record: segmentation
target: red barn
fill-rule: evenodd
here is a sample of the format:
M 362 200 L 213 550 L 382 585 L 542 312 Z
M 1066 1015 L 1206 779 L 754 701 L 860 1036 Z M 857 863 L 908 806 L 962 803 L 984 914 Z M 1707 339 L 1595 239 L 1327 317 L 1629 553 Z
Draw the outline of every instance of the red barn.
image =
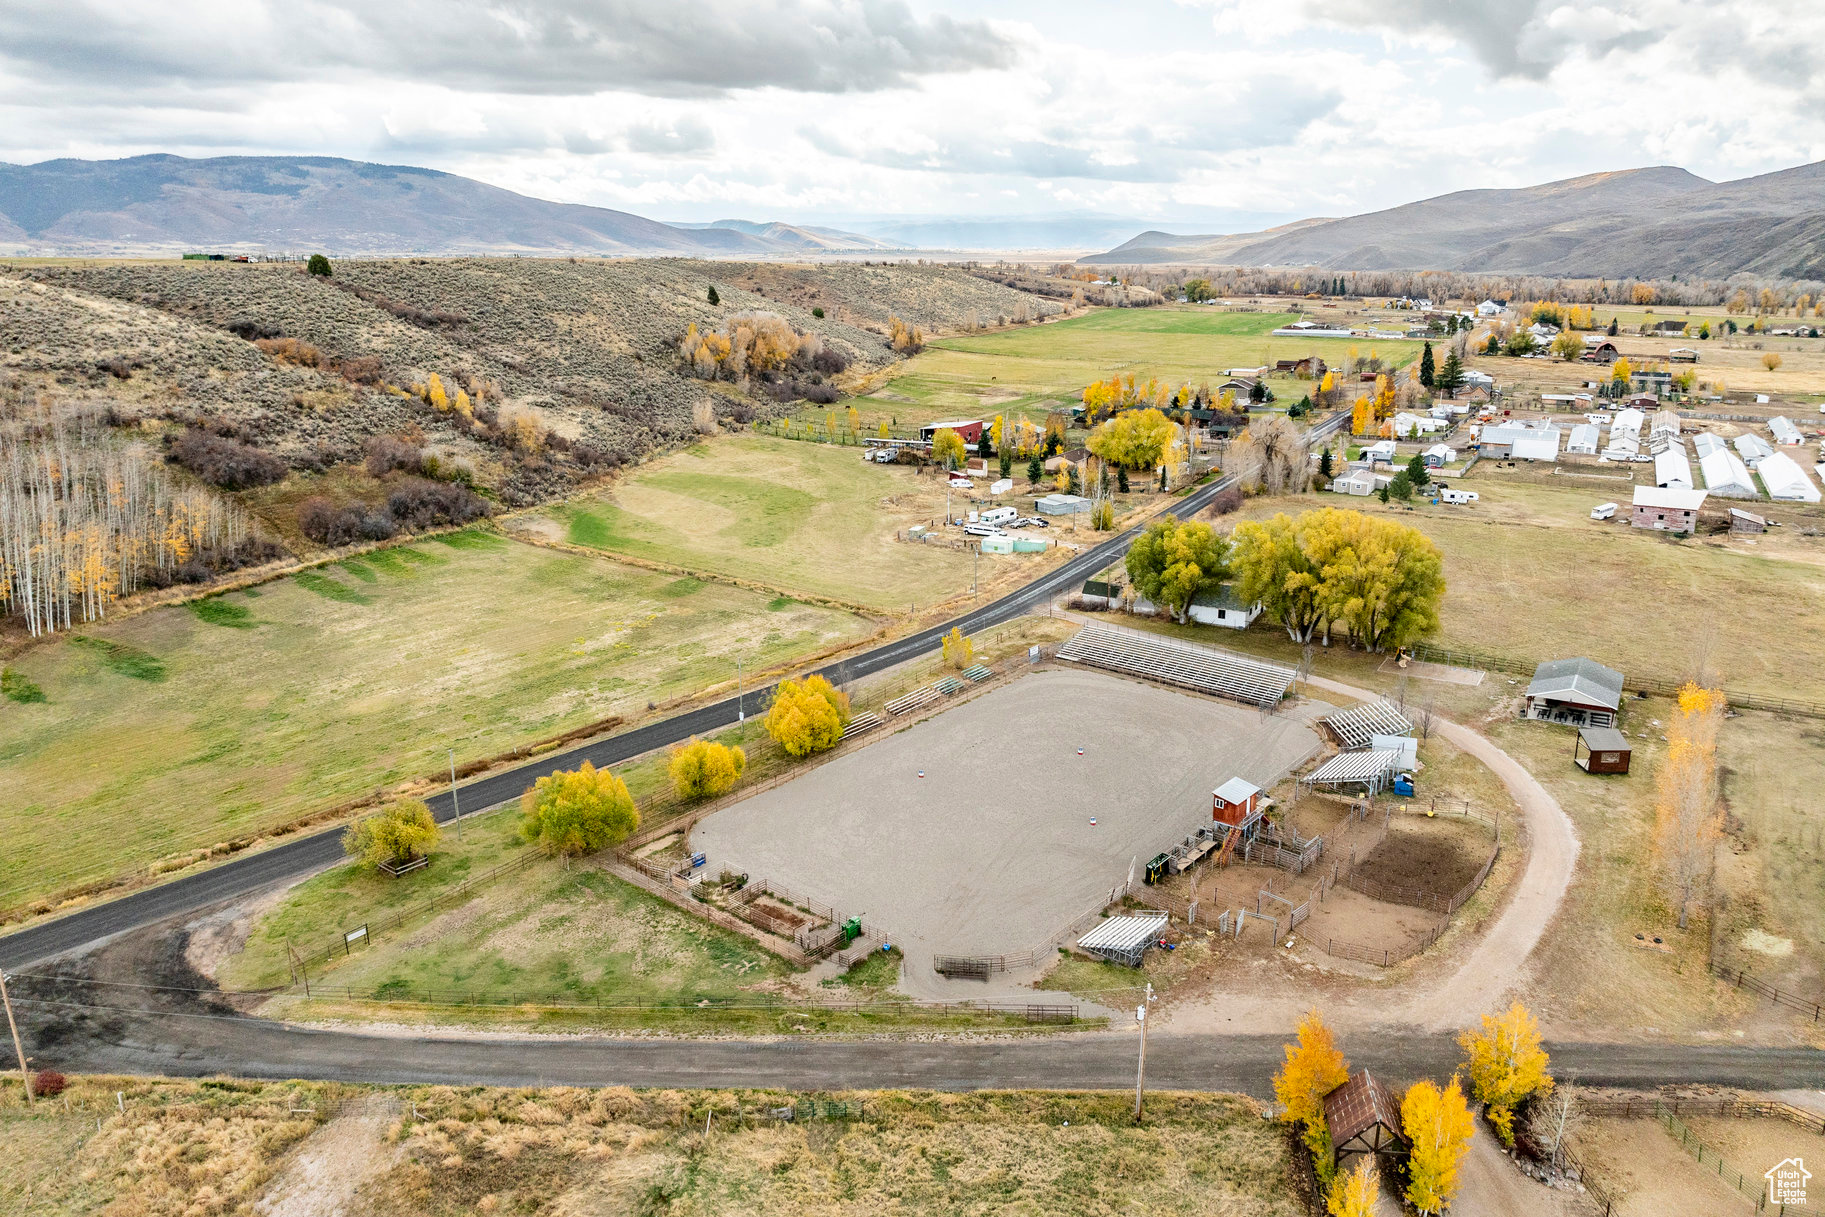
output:
M 941 429 L 951 429 L 968 445 L 973 447 L 979 443 L 983 433 L 984 423 L 980 420 L 956 420 L 954 421 L 929 423 L 921 426 L 920 435 L 922 441 L 929 443 L 934 439 L 937 431 Z

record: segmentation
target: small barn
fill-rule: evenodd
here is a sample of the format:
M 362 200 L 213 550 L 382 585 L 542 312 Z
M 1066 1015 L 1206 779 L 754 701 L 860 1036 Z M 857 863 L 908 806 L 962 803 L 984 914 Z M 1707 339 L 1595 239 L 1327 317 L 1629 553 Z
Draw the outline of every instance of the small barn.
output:
M 1613 341 L 1601 335 L 1586 335 L 1583 340 L 1584 344 L 1583 360 L 1606 364 L 1614 363 L 1619 355 L 1618 349 Z
M 1215 588 L 1198 592 L 1191 601 L 1187 612 L 1189 619 L 1200 624 L 1220 626 L 1235 629 L 1245 629 L 1261 614 L 1261 602 L 1245 603 L 1235 595 L 1233 585 L 1223 584 Z
M 1406 1158 L 1410 1151 L 1410 1143 L 1401 1130 L 1400 1105 L 1394 1094 L 1365 1069 L 1331 1091 L 1323 1100 L 1325 1120 L 1332 1136 L 1335 1165 L 1342 1171 L 1347 1161 L 1362 1155 L 1384 1158 Z
M 1628 774 L 1632 750 L 1625 737 L 1613 727 L 1587 727 L 1579 729 L 1574 747 L 1574 763 L 1591 774 Z
M 1765 518 L 1759 514 L 1736 508 L 1730 508 L 1729 513 L 1732 533 L 1762 534 L 1766 531 L 1767 523 Z
M 1624 679 L 1621 673 L 1587 658 L 1568 658 L 1539 664 L 1525 696 L 1523 716 L 1530 719 L 1567 723 L 1583 726 L 1613 727 L 1622 697 Z
M 1263 791 L 1240 777 L 1232 777 L 1213 792 L 1213 822 L 1221 822 L 1234 827 L 1245 827 L 1260 815 L 1259 806 Z
M 1707 496 L 1707 491 L 1677 487 L 1663 488 L 1637 485 L 1633 492 L 1632 527 L 1689 534 L 1695 533 L 1698 514 Z

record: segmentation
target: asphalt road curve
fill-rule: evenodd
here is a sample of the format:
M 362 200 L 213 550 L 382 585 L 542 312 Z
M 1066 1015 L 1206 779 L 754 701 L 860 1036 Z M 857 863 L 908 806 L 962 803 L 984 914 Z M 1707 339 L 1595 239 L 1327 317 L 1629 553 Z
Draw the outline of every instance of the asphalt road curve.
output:
M 153 923 L 317 871 L 342 859 L 339 828 L 324 830 L 29 927 L 0 939 L 0 968 L 20 967 Z M 738 709 L 758 712 L 764 687 L 640 727 L 481 778 L 457 789 L 459 804 L 472 812 L 517 798 L 539 776 L 590 761 L 599 768 L 617 765 L 653 750 L 715 731 L 736 722 Z M 851 680 L 875 674 L 939 647 L 941 638 L 955 626 L 968 634 L 1009 621 L 1054 598 L 1119 558 L 1146 522 L 1110 538 L 1034 582 L 959 617 L 820 669 L 826 676 Z M 1158 514 L 1190 515 L 1204 508 L 1236 479 L 1232 475 L 1217 480 L 1162 508 Z M 1337 432 L 1349 415 L 1340 411 L 1308 431 L 1308 444 Z M 438 821 L 448 821 L 454 812 L 449 791 L 426 799 Z

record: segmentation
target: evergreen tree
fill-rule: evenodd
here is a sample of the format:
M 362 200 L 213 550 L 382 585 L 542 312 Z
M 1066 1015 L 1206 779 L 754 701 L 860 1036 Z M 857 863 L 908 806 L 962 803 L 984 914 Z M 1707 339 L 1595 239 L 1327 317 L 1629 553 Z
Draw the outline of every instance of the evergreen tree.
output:
M 1613 337 L 1619 335 L 1619 326 L 1616 318 L 1612 318 L 1612 320 L 1606 331 L 1607 335 Z
M 1320 473 L 1328 479 L 1334 476 L 1334 460 L 1331 448 L 1327 445 L 1322 451 L 1319 468 Z
M 1406 473 L 1412 486 L 1422 489 L 1428 485 L 1430 480 L 1430 475 L 1422 454 L 1415 453 L 1406 467 Z
M 1026 472 L 1030 484 L 1038 484 L 1043 476 L 1043 464 L 1040 456 L 1036 454 L 1029 459 Z
M 1120 493 L 1126 494 L 1130 492 L 1129 472 L 1125 466 L 1118 469 L 1118 489 Z
M 331 263 L 324 254 L 319 253 L 310 255 L 307 266 L 307 271 L 311 276 L 329 277 L 332 273 Z
M 1441 392 L 1447 395 L 1454 393 L 1464 380 L 1462 364 L 1455 350 L 1448 352 L 1443 365 L 1434 376 L 1434 385 Z M 1492 337 L 1492 343 L 1496 340 Z
M 1004 448 L 999 455 L 999 469 L 1000 477 L 1004 479 L 1009 478 L 1011 474 L 1013 455 L 1010 451 Z
M 707 298 L 707 302 L 714 307 L 720 304 L 720 297 L 714 285 L 708 287 Z
M 1419 373 L 1419 381 L 1425 388 L 1430 389 L 1434 387 L 1436 369 L 1432 344 L 1428 341 L 1424 346 L 1421 357 Z
M 979 439 L 977 447 L 977 455 L 986 462 L 995 458 L 995 452 L 989 431 L 985 428 Z

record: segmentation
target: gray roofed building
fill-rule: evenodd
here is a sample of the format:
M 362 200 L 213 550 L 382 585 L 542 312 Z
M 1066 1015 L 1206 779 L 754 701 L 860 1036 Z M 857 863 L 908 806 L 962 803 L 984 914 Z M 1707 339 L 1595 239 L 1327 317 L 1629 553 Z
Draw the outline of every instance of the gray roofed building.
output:
M 1624 679 L 1622 673 L 1587 658 L 1570 658 L 1542 663 L 1537 668 L 1524 700 L 1524 718 L 1569 723 L 1581 726 L 1613 727 L 1622 697 Z

